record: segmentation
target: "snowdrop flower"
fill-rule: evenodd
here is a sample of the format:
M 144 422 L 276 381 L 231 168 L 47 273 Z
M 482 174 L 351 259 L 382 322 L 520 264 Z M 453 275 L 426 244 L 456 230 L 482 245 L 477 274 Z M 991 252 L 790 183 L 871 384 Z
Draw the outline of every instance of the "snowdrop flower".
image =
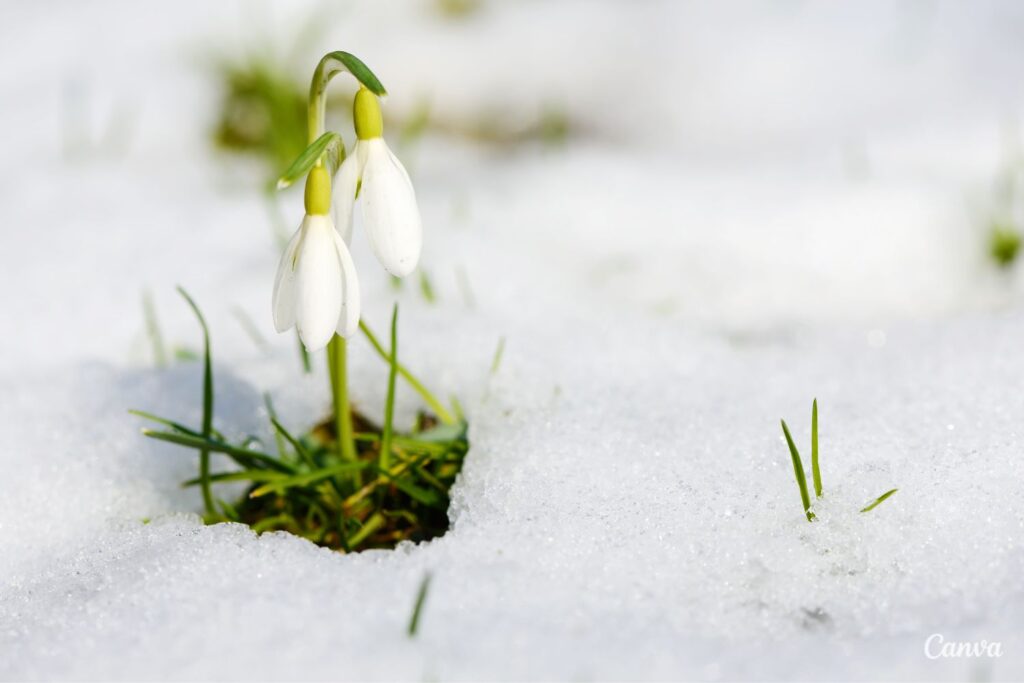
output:
M 295 326 L 307 350 L 313 352 L 325 347 L 335 334 L 348 337 L 358 329 L 360 301 L 359 287 L 355 267 L 347 246 L 336 229 L 330 215 L 330 177 L 323 165 L 312 168 L 307 178 L 305 193 L 306 214 L 301 225 L 288 244 L 280 261 L 273 292 L 273 316 L 277 332 L 284 332 Z
M 346 244 L 351 239 L 351 216 L 357 193 L 361 199 L 364 222 L 372 249 L 384 268 L 395 276 L 404 277 L 414 270 L 418 262 L 422 245 L 422 227 L 412 183 L 402 164 L 390 150 L 382 137 L 382 115 L 377 97 L 363 86 L 355 97 L 353 112 L 357 141 L 352 152 L 343 163 L 337 174 L 335 204 L 337 223 L 344 228 L 342 234 Z

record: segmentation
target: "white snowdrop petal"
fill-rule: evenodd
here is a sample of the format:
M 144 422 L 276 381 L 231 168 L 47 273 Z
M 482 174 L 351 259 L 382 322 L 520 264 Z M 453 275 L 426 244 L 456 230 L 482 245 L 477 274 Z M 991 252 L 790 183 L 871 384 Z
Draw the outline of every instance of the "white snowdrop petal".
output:
M 296 287 L 298 297 L 296 320 L 300 335 L 309 353 L 322 349 L 334 335 L 342 300 L 342 276 L 335 241 L 337 237 L 331 220 L 326 216 L 307 216 L 304 222 L 306 234 L 299 252 L 299 263 Z
M 334 178 L 332 203 L 336 228 L 347 245 L 351 243 L 353 211 L 359 179 L 362 172 L 362 163 L 357 149 L 353 149 L 353 153 L 345 159 Z M 358 141 L 355 145 L 358 149 Z
M 348 248 L 341 236 L 335 233 L 336 248 L 340 265 L 343 285 L 342 290 L 342 302 L 335 332 L 346 339 L 357 331 L 361 310 L 360 290 L 355 265 Z
M 296 255 L 301 243 L 303 232 L 301 226 L 289 241 L 280 260 L 274 285 L 272 299 L 273 318 L 276 331 L 280 333 L 286 331 L 295 325 L 296 311 Z
M 407 275 L 414 270 L 418 262 L 422 245 L 422 227 L 413 187 L 403 166 L 387 147 L 382 138 L 362 142 L 367 148 L 361 195 L 365 223 L 370 243 L 377 257 L 388 272 L 399 277 Z

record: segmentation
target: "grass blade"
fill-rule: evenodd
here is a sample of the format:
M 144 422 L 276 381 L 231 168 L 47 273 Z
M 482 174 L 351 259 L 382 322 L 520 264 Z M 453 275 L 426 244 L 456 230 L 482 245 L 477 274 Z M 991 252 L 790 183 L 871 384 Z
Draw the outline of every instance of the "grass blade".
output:
M 204 350 L 203 357 L 203 411 L 201 435 L 208 440 L 212 435 L 213 405 L 213 381 L 209 330 L 205 320 L 200 310 L 192 298 L 182 287 L 178 286 L 177 291 L 186 301 L 194 313 L 202 329 Z M 199 450 L 199 464 L 202 494 L 204 505 L 207 515 L 216 515 L 209 479 L 210 450 L 202 446 Z
M 360 529 L 348 539 L 348 544 L 352 547 L 356 547 L 374 532 L 385 524 L 386 520 L 381 513 L 377 512 L 372 515 Z
M 277 414 L 272 402 L 271 396 L 269 392 L 265 392 L 263 396 L 266 409 L 270 420 L 272 424 L 277 422 Z M 279 458 L 284 458 L 285 454 L 285 445 L 284 438 L 275 427 L 274 436 Z
M 264 483 L 280 479 L 287 478 L 288 475 L 277 471 L 265 469 L 249 469 L 240 471 L 215 473 L 210 476 L 210 481 L 224 483 L 240 481 L 250 481 L 256 483 Z M 193 478 L 182 483 L 182 487 L 186 487 L 195 486 L 201 483 L 200 478 Z
M 500 337 L 497 347 L 495 351 L 490 369 L 490 374 L 493 376 L 498 372 L 504 352 L 506 342 L 505 337 Z
M 781 425 L 791 456 L 795 476 L 800 492 L 803 508 L 808 521 L 812 521 L 815 516 L 810 510 L 810 500 L 808 492 L 806 479 L 800 456 L 786 424 L 784 420 L 781 420 Z
M 378 466 L 385 471 L 389 468 L 393 434 L 393 423 L 397 368 L 397 329 L 398 305 L 394 304 L 391 325 L 391 351 L 389 359 L 389 371 L 384 421 L 378 462 Z
M 181 424 L 155 415 L 144 411 L 130 409 L 128 413 L 166 426 L 185 434 L 202 438 L 201 434 Z
M 251 492 L 249 497 L 254 498 L 271 493 L 279 493 L 288 488 L 308 486 L 325 479 L 341 474 L 349 474 L 369 466 L 368 462 L 344 462 L 314 471 L 287 477 L 277 477 Z
M 431 304 L 437 302 L 436 294 L 431 281 L 425 270 L 420 269 L 419 280 L 421 294 L 426 302 Z
M 811 456 L 812 464 L 812 474 L 815 494 L 819 499 L 822 495 L 822 484 L 819 466 L 818 415 L 818 410 L 817 401 L 815 397 L 812 406 L 812 414 L 811 437 L 812 452 Z
M 169 427 L 182 433 L 202 438 L 200 433 L 179 423 L 160 417 L 148 412 L 134 409 L 129 409 L 128 413 Z M 223 436 L 217 429 L 211 429 L 211 437 L 216 440 L 225 441 Z
M 863 513 L 871 511 L 898 491 L 898 489 L 894 488 L 884 493 L 867 506 L 859 511 Z
M 431 579 L 431 575 L 428 571 L 422 580 L 418 590 L 413 610 L 408 627 L 408 635 L 411 639 L 416 636 L 422 610 L 427 596 Z
M 266 351 L 270 346 L 251 317 L 243 308 L 237 306 L 232 309 L 232 313 L 245 333 L 246 333 L 260 351 Z
M 284 437 L 293 448 L 302 460 L 312 469 L 317 469 L 317 464 L 306 448 L 289 432 L 275 418 L 271 418 L 271 422 L 275 430 L 275 433 Z
M 198 449 L 204 449 L 211 453 L 221 453 L 230 456 L 241 466 L 251 468 L 256 464 L 263 465 L 265 469 L 270 469 L 294 475 L 295 471 L 290 465 L 267 454 L 235 446 L 211 439 L 205 439 L 200 436 L 195 436 L 170 432 L 164 432 L 143 428 L 142 433 L 148 437 L 175 444 Z
M 418 502 L 429 507 L 437 507 L 440 505 L 447 505 L 447 496 L 442 497 L 435 491 L 431 489 L 425 489 L 414 484 L 406 479 L 405 477 L 410 475 L 408 467 L 399 474 L 393 474 L 380 469 L 379 473 L 384 479 L 389 481 L 400 490 L 405 493 Z
M 429 390 L 400 363 L 396 363 L 398 373 L 424 400 L 430 407 L 441 421 L 447 424 L 456 424 L 457 420 Z M 361 330 L 375 351 L 384 360 L 390 363 L 390 357 L 370 328 L 361 320 L 359 324 Z
M 153 300 L 152 293 L 147 289 L 143 295 L 143 307 L 146 331 L 152 349 L 154 364 L 159 369 L 167 368 L 167 355 Z

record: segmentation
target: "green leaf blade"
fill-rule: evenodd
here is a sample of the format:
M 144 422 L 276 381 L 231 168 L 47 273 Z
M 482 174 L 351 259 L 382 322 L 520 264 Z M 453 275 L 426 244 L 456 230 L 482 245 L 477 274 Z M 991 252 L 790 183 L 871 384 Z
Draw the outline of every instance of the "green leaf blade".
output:
M 144 428 L 141 433 L 150 438 L 196 449 L 205 449 L 209 452 L 227 455 L 243 467 L 252 467 L 256 465 L 262 465 L 264 469 L 270 469 L 291 474 L 295 473 L 295 469 L 283 461 L 279 460 L 268 454 L 227 444 L 221 441 L 172 432 L 163 432 Z
M 204 439 L 210 440 L 212 433 L 213 407 L 214 393 L 209 328 L 198 306 L 190 295 L 179 285 L 177 290 L 191 308 L 199 323 L 203 334 L 203 347 L 202 424 L 201 433 Z M 216 515 L 216 511 L 209 480 L 210 450 L 203 445 L 199 450 L 199 464 L 202 495 L 207 516 Z
M 305 149 L 279 178 L 276 185 L 277 189 L 287 188 L 298 180 L 306 176 L 310 170 L 325 158 L 332 176 L 344 158 L 344 146 L 341 136 L 333 132 L 325 132 Z
M 427 572 L 424 576 L 419 587 L 407 631 L 409 638 L 413 638 L 416 635 L 423 608 L 428 592 L 431 579 L 431 573 Z
M 326 79 L 330 79 L 334 74 L 340 71 L 347 71 L 358 81 L 377 96 L 386 96 L 387 92 L 381 82 L 368 66 L 355 56 L 345 51 L 333 51 L 324 56 L 321 61 L 322 70 Z
M 898 488 L 894 488 L 882 494 L 867 506 L 860 510 L 861 513 L 865 513 L 874 509 L 898 491 Z
M 804 511 L 808 521 L 812 521 L 816 517 L 810 510 L 810 499 L 807 486 L 806 478 L 799 453 L 786 424 L 784 420 L 781 420 L 781 425 L 791 456 L 795 476 L 798 486 Z
M 812 475 L 816 498 L 822 497 L 822 483 L 819 465 L 818 414 L 818 407 L 816 397 L 812 405 L 812 418 L 811 435 L 812 453 L 811 457 L 812 463 Z

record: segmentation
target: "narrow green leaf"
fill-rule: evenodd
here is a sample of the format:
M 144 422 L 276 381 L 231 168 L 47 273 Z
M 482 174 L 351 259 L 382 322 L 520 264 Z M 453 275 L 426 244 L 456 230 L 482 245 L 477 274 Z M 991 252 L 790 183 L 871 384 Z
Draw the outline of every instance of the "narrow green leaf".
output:
M 265 392 L 263 396 L 269 419 L 272 425 L 277 421 L 277 415 L 269 392 Z M 284 437 L 275 427 L 274 432 L 275 441 L 279 459 L 285 457 L 285 444 Z
M 371 534 L 382 526 L 386 521 L 381 513 L 377 512 L 372 515 L 360 529 L 348 539 L 348 544 L 352 547 L 356 547 L 366 539 Z
M 220 508 L 222 516 L 226 519 L 233 522 L 238 522 L 240 518 L 236 508 L 226 501 L 218 498 L 216 502 Z
M 392 483 L 400 490 L 405 493 L 418 502 L 431 507 L 436 507 L 446 501 L 447 497 L 442 498 L 434 491 L 430 489 L 425 489 L 414 484 L 407 479 L 408 474 L 408 470 L 401 475 L 394 475 L 383 470 L 378 469 L 378 473 Z
M 800 456 L 786 424 L 784 420 L 781 420 L 782 429 L 790 452 L 796 480 L 799 488 L 803 508 L 808 521 L 812 521 L 815 516 L 810 510 L 810 501 L 805 474 Z
M 859 511 L 863 513 L 871 511 L 898 491 L 898 489 L 894 488 L 884 493 L 867 506 Z
M 166 419 L 144 411 L 134 409 L 130 409 L 127 413 L 159 423 L 186 434 L 194 436 L 201 437 L 201 434 L 176 422 Z
M 378 96 L 385 96 L 387 93 L 384 87 L 374 73 L 359 59 L 350 53 L 342 51 L 333 51 L 324 56 L 317 68 L 317 73 L 323 81 L 323 88 L 320 89 L 321 93 L 330 79 L 335 74 L 341 71 L 347 71 L 359 81 L 365 87 Z
M 421 293 L 424 299 L 428 303 L 436 303 L 436 294 L 431 281 L 425 270 L 421 269 L 419 273 L 419 281 Z
M 312 469 L 317 469 L 317 463 L 305 447 L 273 417 L 271 421 L 276 433 L 281 435 L 291 444 L 293 448 L 306 465 Z
M 280 479 L 287 478 L 287 474 L 275 470 L 263 469 L 248 469 L 240 471 L 215 473 L 210 476 L 210 482 L 225 483 L 240 481 L 250 481 L 256 483 L 263 483 Z M 193 478 L 182 483 L 182 487 L 186 487 L 195 486 L 201 483 L 200 478 Z
M 505 337 L 500 337 L 497 347 L 495 351 L 490 369 L 490 373 L 492 376 L 496 374 L 501 364 L 506 342 Z
M 304 473 L 288 477 L 278 477 L 249 493 L 251 498 L 259 497 L 273 492 L 280 493 L 292 487 L 304 487 L 340 474 L 349 474 L 371 466 L 366 462 L 360 462 L 354 463 L 347 462 L 334 465 L 311 472 Z
M 151 291 L 147 289 L 143 295 L 143 307 L 146 331 L 149 339 L 153 354 L 154 365 L 160 369 L 167 367 L 167 356 L 166 349 L 159 324 Z
M 389 358 L 389 371 L 383 430 L 378 460 L 378 465 L 382 470 L 387 470 L 390 462 L 393 432 L 393 423 L 397 368 L 397 329 L 398 307 L 397 302 L 393 307 L 391 326 L 391 350 Z
M 243 308 L 237 306 L 232 309 L 232 313 L 243 329 L 259 350 L 264 351 L 268 349 L 269 345 L 267 341 L 251 317 Z
M 812 417 L 811 436 L 812 452 L 811 456 L 812 462 L 812 476 L 816 497 L 820 498 L 822 495 L 822 483 L 819 466 L 818 415 L 818 410 L 817 401 L 815 397 L 812 406 Z
M 392 446 L 408 451 L 418 453 L 425 453 L 434 455 L 446 453 L 450 448 L 453 442 L 439 440 L 435 441 L 427 440 L 422 440 L 411 437 L 406 437 L 399 435 L 392 435 Z M 375 443 L 379 444 L 381 440 L 381 435 L 374 433 L 358 433 L 354 435 L 355 441 L 366 443 Z
M 173 421 L 160 417 L 148 412 L 134 409 L 130 409 L 127 413 L 140 417 L 162 424 L 183 433 L 201 438 L 203 437 L 199 432 Z M 212 437 L 217 440 L 224 441 L 223 435 L 217 430 L 213 428 L 212 433 Z
M 465 414 L 461 404 L 456 395 L 450 395 L 449 398 L 458 425 L 462 425 L 465 429 Z M 456 425 L 448 425 L 452 427 Z
M 424 576 L 420 584 L 415 601 L 413 610 L 408 627 L 408 635 L 411 639 L 416 635 L 421 614 L 428 592 L 431 579 L 431 575 L 428 571 Z
M 292 164 L 279 178 L 276 185 L 277 189 L 283 189 L 291 185 L 301 178 L 305 177 L 308 172 L 323 159 L 327 161 L 330 173 L 333 175 L 344 156 L 344 144 L 339 134 L 332 132 L 326 132 L 309 145 L 296 159 Z
M 202 329 L 203 335 L 203 372 L 202 403 L 203 409 L 201 434 L 206 439 L 210 439 L 212 434 L 213 406 L 213 381 L 209 330 L 203 315 L 193 299 L 182 287 L 178 286 L 177 291 L 186 301 L 195 315 Z M 199 461 L 200 477 L 203 481 L 201 485 L 204 504 L 207 515 L 216 514 L 209 479 L 210 450 L 203 445 L 199 450 Z
M 419 394 L 430 407 L 441 421 L 447 424 L 454 424 L 458 421 L 428 389 L 402 365 L 398 362 L 397 367 L 398 374 L 403 377 L 413 390 Z M 384 360 L 390 363 L 389 355 L 375 335 L 362 319 L 359 324 L 361 330 L 377 354 Z
M 252 524 L 251 527 L 255 533 L 260 534 L 273 528 L 279 525 L 286 527 L 296 532 L 297 528 L 295 521 L 290 515 L 282 513 L 278 515 L 264 518 Z
M 241 448 L 215 440 L 183 434 L 145 429 L 141 432 L 148 437 L 184 446 L 200 449 L 205 449 L 212 453 L 220 453 L 230 456 L 243 467 L 251 467 L 255 464 L 259 464 L 271 469 L 291 474 L 295 472 L 294 468 L 284 462 L 264 453 Z

